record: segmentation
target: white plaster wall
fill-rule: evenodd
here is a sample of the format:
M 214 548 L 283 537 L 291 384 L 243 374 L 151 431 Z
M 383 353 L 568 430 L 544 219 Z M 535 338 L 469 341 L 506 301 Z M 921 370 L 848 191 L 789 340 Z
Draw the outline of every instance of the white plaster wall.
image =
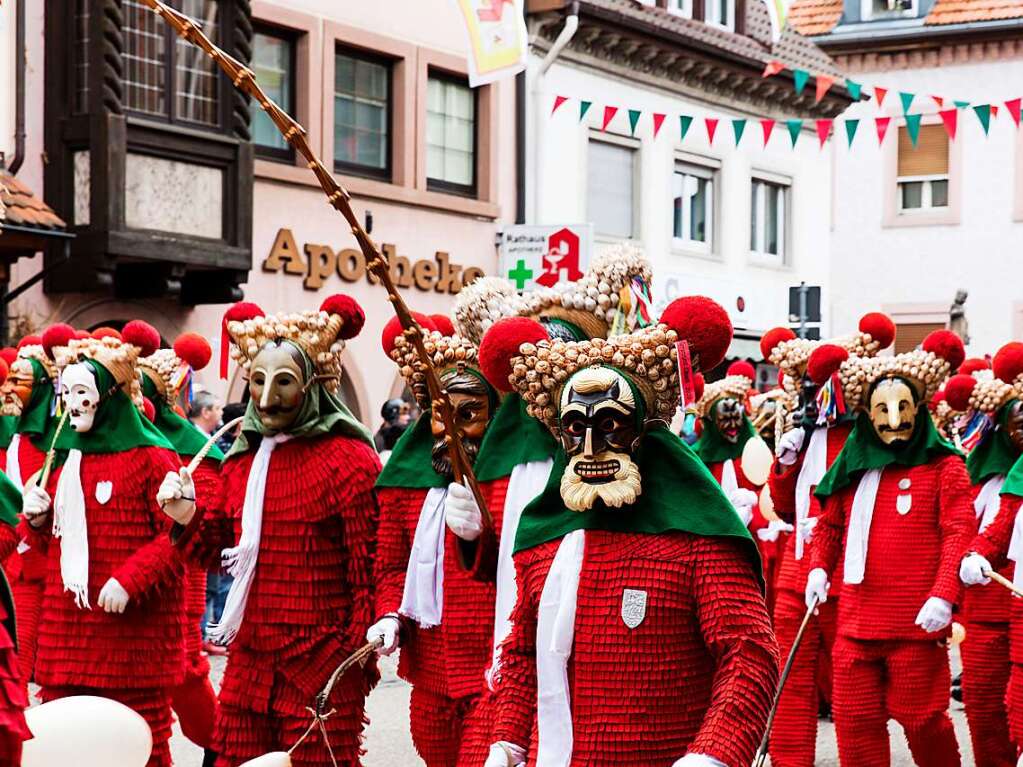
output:
M 663 300 L 669 279 L 674 281 L 681 294 L 702 293 L 712 296 L 729 310 L 736 328 L 760 332 L 787 321 L 788 289 L 802 280 L 811 285 L 821 285 L 825 302 L 829 293 L 829 269 L 831 166 L 828 147 L 821 151 L 810 121 L 793 151 L 785 125 L 777 125 L 765 150 L 758 115 L 739 113 L 717 105 L 678 96 L 558 60 L 543 80 L 540 101 L 530 100 L 530 110 L 540 109 L 540 120 L 529 119 L 530 134 L 542 130 L 541 171 L 535 175 L 530 157 L 530 196 L 537 194 L 534 182 L 540 178 L 537 223 L 586 221 L 586 146 L 590 128 L 600 129 L 605 104 L 620 107 L 609 131 L 628 134 L 627 108 L 643 110 L 636 136 L 641 140 L 639 189 L 639 241 L 654 265 L 654 297 Z M 697 257 L 673 251 L 671 184 L 677 150 L 720 161 L 721 167 L 716 189 L 715 257 Z M 750 177 L 755 170 L 791 178 L 787 264 L 783 267 L 759 265 L 750 253 Z M 703 117 L 721 117 L 713 147 L 708 144 Z M 731 118 L 749 117 L 739 148 L 735 147 Z M 695 118 L 684 142 L 679 140 L 679 113 L 691 114 Z M 651 115 L 654 111 L 667 114 L 663 127 L 654 141 Z M 594 102 L 583 124 L 578 123 L 579 98 Z M 573 98 L 549 118 L 555 94 Z M 532 91 L 540 60 L 534 57 L 529 68 Z M 736 301 L 745 298 L 746 310 L 739 312 Z M 827 316 L 822 331 L 830 333 Z
M 0 152 L 6 156 L 9 162 L 14 150 L 15 110 L 15 6 L 17 2 L 24 2 L 24 0 L 11 0 L 0 4 Z
M 839 328 L 851 325 L 862 312 L 885 305 L 911 303 L 950 305 L 958 287 L 968 289 L 967 313 L 972 340 L 970 354 L 992 353 L 1020 332 L 1018 303 L 1023 299 L 1023 223 L 1013 219 L 1020 164 L 1019 134 L 1003 107 L 986 138 L 973 110 L 960 111 L 957 140 L 962 152 L 962 207 L 959 225 L 886 228 L 882 226 L 883 163 L 872 119 L 879 114 L 875 104 L 861 104 L 849 112 L 864 118 L 851 153 L 840 142 L 836 149 L 835 223 L 831 245 L 832 323 Z M 885 114 L 899 111 L 898 90 L 919 93 L 911 111 L 937 112 L 928 93 L 980 103 L 990 100 L 997 104 L 1018 95 L 1015 85 L 1023 76 L 1023 61 L 946 65 L 939 68 L 855 74 L 856 81 L 893 88 L 885 100 Z M 894 120 L 886 142 L 896 140 Z

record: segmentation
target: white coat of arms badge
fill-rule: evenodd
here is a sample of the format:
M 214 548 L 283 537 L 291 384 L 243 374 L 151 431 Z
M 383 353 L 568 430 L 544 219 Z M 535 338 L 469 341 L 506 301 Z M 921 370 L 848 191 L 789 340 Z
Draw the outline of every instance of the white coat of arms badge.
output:
M 632 629 L 637 628 L 643 621 L 646 615 L 647 599 L 647 592 L 641 590 L 629 589 L 624 589 L 623 594 L 621 610 L 621 617 L 626 626 Z

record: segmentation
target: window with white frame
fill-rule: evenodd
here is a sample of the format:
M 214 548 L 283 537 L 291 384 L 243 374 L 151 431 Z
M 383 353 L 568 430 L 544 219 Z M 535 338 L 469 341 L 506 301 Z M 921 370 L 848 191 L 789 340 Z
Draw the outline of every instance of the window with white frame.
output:
M 705 0 L 705 22 L 731 31 L 735 31 L 735 0 Z
M 636 185 L 636 164 L 638 155 L 635 145 L 592 138 L 589 142 L 587 166 L 587 217 L 593 224 L 598 235 L 616 238 L 627 239 L 635 237 Z
M 918 0 L 861 0 L 861 19 L 865 21 L 909 17 L 916 17 L 918 13 Z
M 899 128 L 897 169 L 898 205 L 900 213 L 910 215 L 914 212 L 947 208 L 949 203 L 949 148 L 948 135 L 942 125 L 921 125 L 915 146 L 905 125 Z
M 751 252 L 761 260 L 782 265 L 786 260 L 786 238 L 790 185 L 779 180 L 753 177 L 751 185 Z
M 431 70 L 427 85 L 427 183 L 429 189 L 473 196 L 476 191 L 477 109 L 476 93 L 463 78 Z
M 691 19 L 693 16 L 693 0 L 667 0 L 666 8 L 669 13 Z
M 715 172 L 713 168 L 679 162 L 675 168 L 672 179 L 673 215 L 673 239 L 675 246 L 687 250 L 709 253 L 713 252 Z

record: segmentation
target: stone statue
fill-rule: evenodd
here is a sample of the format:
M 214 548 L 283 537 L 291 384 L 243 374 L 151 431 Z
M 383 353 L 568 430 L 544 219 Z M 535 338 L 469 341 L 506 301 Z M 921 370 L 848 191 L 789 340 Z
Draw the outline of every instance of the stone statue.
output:
M 954 300 L 949 310 L 949 318 L 947 328 L 959 335 L 965 345 L 970 344 L 970 338 L 968 332 L 968 321 L 966 317 L 965 306 L 965 302 L 968 297 L 968 292 L 964 289 L 959 289 L 956 293 Z

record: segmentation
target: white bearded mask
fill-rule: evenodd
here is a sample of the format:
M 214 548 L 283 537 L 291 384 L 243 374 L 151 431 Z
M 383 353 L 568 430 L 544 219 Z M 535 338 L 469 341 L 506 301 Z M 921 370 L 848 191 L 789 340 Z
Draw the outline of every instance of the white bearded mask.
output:
M 69 413 L 70 427 L 77 432 L 82 433 L 90 431 L 93 425 L 100 397 L 94 372 L 89 364 L 83 362 L 67 366 L 61 374 L 61 396 L 65 407 Z

